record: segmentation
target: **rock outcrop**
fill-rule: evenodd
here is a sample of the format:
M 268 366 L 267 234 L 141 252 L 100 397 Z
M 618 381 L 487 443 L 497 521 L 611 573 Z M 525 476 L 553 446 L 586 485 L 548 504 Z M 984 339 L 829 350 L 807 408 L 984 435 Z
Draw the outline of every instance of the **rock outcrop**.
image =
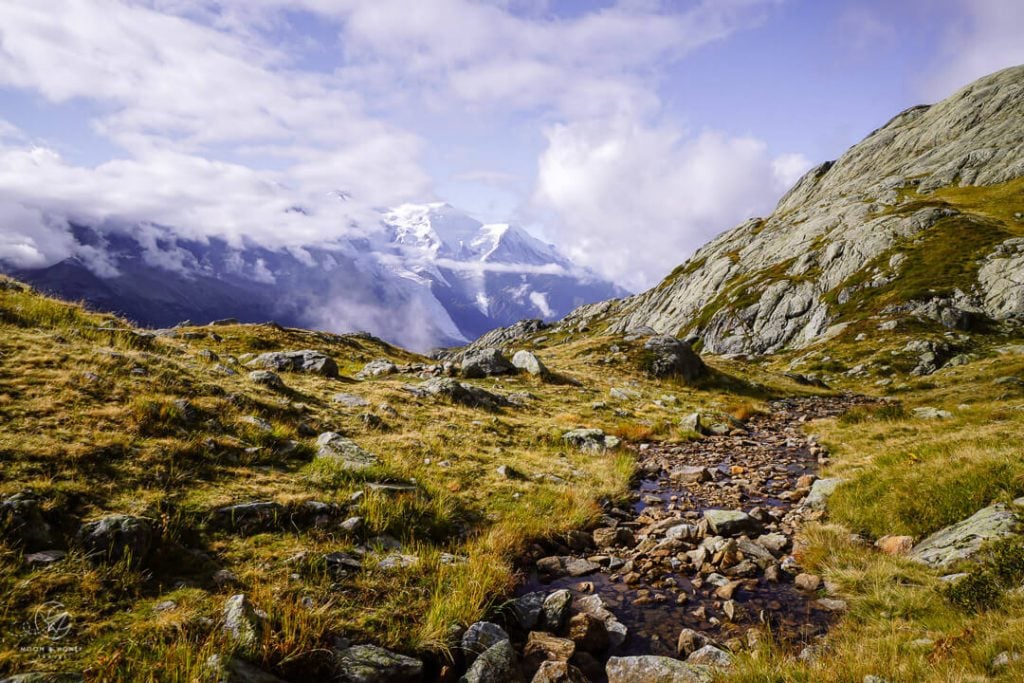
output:
M 975 212 L 969 202 L 961 206 L 946 190 L 994 191 L 1024 177 L 1024 65 L 986 76 L 935 105 L 914 107 L 900 114 L 842 155 L 811 170 L 783 197 L 770 217 L 750 219 L 704 246 L 653 289 L 636 296 L 578 307 L 552 329 L 551 333 L 596 330 L 625 334 L 635 330 L 701 339 L 703 349 L 715 353 L 770 353 L 786 348 L 797 348 L 841 332 L 843 323 L 865 312 L 900 311 L 949 327 L 968 327 L 985 318 L 1001 320 L 1024 318 L 1024 242 L 1020 218 Z M 513 334 L 492 333 L 494 339 L 523 337 L 523 329 Z M 1006 196 L 1020 195 L 1011 185 Z

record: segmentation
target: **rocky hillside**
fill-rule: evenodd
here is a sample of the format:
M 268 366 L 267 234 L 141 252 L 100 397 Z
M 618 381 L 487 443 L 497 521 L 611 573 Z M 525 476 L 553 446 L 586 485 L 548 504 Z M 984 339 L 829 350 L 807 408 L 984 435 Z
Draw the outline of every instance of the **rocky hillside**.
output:
M 908 314 L 950 328 L 973 328 L 991 321 L 1021 321 L 1024 312 L 1024 66 L 1005 70 L 976 81 L 936 105 L 915 107 L 903 112 L 837 159 L 812 169 L 781 200 L 772 216 L 747 221 L 704 246 L 656 287 L 637 296 L 579 308 L 564 321 L 564 329 L 595 328 L 617 333 L 647 326 L 661 332 L 700 338 L 704 349 L 716 353 L 765 353 L 796 347 L 845 332 L 852 336 Z

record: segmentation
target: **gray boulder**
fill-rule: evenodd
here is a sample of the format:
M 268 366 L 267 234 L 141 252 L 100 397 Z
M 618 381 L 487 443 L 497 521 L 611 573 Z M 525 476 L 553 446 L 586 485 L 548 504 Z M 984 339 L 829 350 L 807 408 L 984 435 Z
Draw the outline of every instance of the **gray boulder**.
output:
M 743 534 L 752 534 L 759 531 L 761 525 L 753 518 L 740 510 L 706 510 L 703 515 L 711 531 L 719 536 L 728 537 Z
M 480 621 L 469 626 L 463 636 L 461 642 L 461 646 L 466 658 L 467 663 L 471 663 L 479 656 L 493 646 L 503 641 L 510 641 L 509 635 L 498 625 L 492 622 Z
M 911 550 L 909 558 L 935 568 L 946 569 L 975 555 L 985 543 L 1012 535 L 1017 531 L 1019 520 L 1016 514 L 1005 504 L 995 504 L 979 511 L 969 518 L 938 531 L 926 538 Z
M 31 492 L 20 492 L 0 501 L 0 534 L 30 551 L 47 549 L 52 546 L 53 540 L 50 527 L 43 517 L 37 500 Z
M 577 449 L 585 452 L 598 453 L 617 448 L 620 444 L 620 440 L 616 437 L 605 434 L 602 430 L 594 428 L 581 428 L 565 432 L 562 437 L 564 442 Z
M 459 382 L 451 378 L 434 378 L 416 385 L 406 385 L 404 389 L 419 397 L 443 397 L 455 403 L 475 408 L 481 408 L 492 410 L 512 405 L 509 400 L 499 395 L 469 384 Z
M 515 366 L 506 359 L 499 349 L 493 348 L 487 348 L 481 350 L 468 353 L 462 359 L 461 373 L 464 378 L 479 378 L 497 375 L 515 373 Z
M 92 560 L 112 563 L 127 559 L 133 564 L 139 563 L 146 557 L 153 543 L 153 531 L 149 522 L 143 518 L 119 514 L 109 516 L 83 525 L 78 532 L 77 540 L 87 554 Z
M 516 664 L 515 653 L 509 640 L 505 639 L 493 645 L 477 657 L 464 676 L 460 677 L 460 683 L 515 683 L 523 680 Z
M 550 372 L 538 357 L 531 352 L 524 350 L 520 350 L 514 354 L 511 362 L 513 366 L 532 375 L 542 378 L 546 378 L 550 376 Z
M 372 645 L 356 645 L 336 652 L 336 661 L 342 680 L 352 683 L 417 683 L 423 680 L 423 663 L 418 659 L 406 656 Z
M 548 594 L 543 603 L 542 609 L 541 626 L 549 631 L 556 632 L 564 625 L 568 617 L 573 600 L 572 593 L 566 589 L 560 589 Z
M 516 626 L 524 632 L 532 631 L 540 622 L 543 615 L 543 608 L 546 596 L 543 591 L 536 591 L 518 597 L 510 605 L 510 615 Z
M 376 455 L 365 450 L 352 440 L 335 432 L 325 432 L 317 438 L 317 457 L 330 459 L 338 464 L 343 469 L 355 471 L 368 469 L 381 463 Z
M 650 338 L 644 343 L 643 369 L 653 377 L 677 377 L 687 381 L 693 381 L 707 374 L 707 368 L 697 353 L 693 351 L 690 345 L 680 339 L 666 335 L 659 335 Z
M 702 421 L 702 417 L 700 413 L 695 412 L 687 415 L 682 418 L 680 422 L 680 428 L 686 430 L 700 434 L 705 434 L 705 428 Z
M 261 354 L 246 364 L 251 367 L 277 371 L 286 371 L 310 373 L 332 378 L 338 377 L 339 371 L 336 362 L 324 353 L 308 349 L 304 350 L 281 352 L 272 352 Z
M 376 359 L 366 364 L 360 372 L 356 376 L 360 378 L 366 378 L 382 376 L 394 374 L 398 372 L 398 368 L 396 364 L 386 359 Z
M 276 373 L 265 370 L 256 370 L 249 373 L 249 379 L 254 383 L 274 389 L 279 390 L 284 389 L 285 385 L 283 381 Z
M 710 683 L 714 680 L 712 670 L 705 666 L 690 664 L 668 657 L 648 655 L 632 657 L 611 657 L 605 667 L 609 683 L 687 683 Z

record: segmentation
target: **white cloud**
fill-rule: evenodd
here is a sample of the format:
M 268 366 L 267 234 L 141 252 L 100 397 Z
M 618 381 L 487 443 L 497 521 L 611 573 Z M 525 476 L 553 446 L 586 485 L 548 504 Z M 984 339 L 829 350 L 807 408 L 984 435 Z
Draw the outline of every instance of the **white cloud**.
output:
M 961 87 L 985 75 L 1004 68 L 1024 63 L 1024 4 L 1018 0 L 959 0 L 955 3 L 963 17 L 945 38 L 943 58 L 933 74 L 924 84 L 924 95 L 931 101 L 942 99 Z
M 710 237 L 750 216 L 767 213 L 793 178 L 810 165 L 801 156 L 791 154 L 771 160 L 764 143 L 751 137 L 732 137 L 710 130 L 689 138 L 675 127 L 644 125 L 630 119 L 556 125 L 547 131 L 549 146 L 540 159 L 538 183 L 535 201 L 539 208 L 554 213 L 563 228 L 563 242 L 573 259 L 637 291 L 654 284 Z
M 237 243 L 245 237 L 269 246 L 317 243 L 350 233 L 354 224 L 371 217 L 373 207 L 421 197 L 428 192 L 428 181 L 417 160 L 423 144 L 415 135 L 368 116 L 361 96 L 345 88 L 335 76 L 289 69 L 287 56 L 272 43 L 228 20 L 229 28 L 220 29 L 189 19 L 205 6 L 184 2 L 154 4 L 189 16 L 176 16 L 140 4 L 107 0 L 57 0 L 45 3 L 17 0 L 0 5 L 0 86 L 34 91 L 56 105 L 74 100 L 92 100 L 98 106 L 93 128 L 122 149 L 114 158 L 94 166 L 72 165 L 51 147 L 35 147 L 11 125 L 0 121 L 0 199 L 22 205 L 28 213 L 98 222 L 159 223 L 189 237 L 223 236 Z M 60 249 L 29 248 L 26 241 L 16 262 L 27 265 L 44 252 L 51 259 Z M 58 244 L 51 233 L 26 220 L 3 230 L 17 229 Z M 327 196 L 340 188 L 354 198 L 344 204 Z

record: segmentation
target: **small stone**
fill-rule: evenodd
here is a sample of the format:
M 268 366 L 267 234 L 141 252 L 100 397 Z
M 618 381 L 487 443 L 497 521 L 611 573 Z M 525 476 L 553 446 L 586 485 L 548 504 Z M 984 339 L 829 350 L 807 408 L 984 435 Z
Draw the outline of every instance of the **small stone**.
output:
M 336 393 L 331 398 L 332 402 L 341 404 L 347 407 L 364 407 L 370 405 L 369 401 L 357 395 L 349 393 Z
M 795 577 L 794 584 L 800 589 L 809 592 L 817 591 L 821 587 L 822 581 L 821 576 L 805 573 L 800 573 Z
M 589 683 L 589 679 L 576 667 L 566 662 L 554 661 L 548 661 L 542 662 L 532 680 L 532 683 Z
M 277 390 L 282 390 L 286 387 L 283 381 L 276 373 L 265 370 L 257 370 L 249 373 L 249 379 L 254 383 Z
M 913 537 L 909 536 L 894 536 L 888 535 L 880 538 L 876 541 L 875 546 L 884 553 L 891 555 L 898 555 L 900 556 L 909 554 L 913 547 L 914 543 Z
M 672 480 L 685 484 L 692 483 L 701 483 L 710 481 L 714 478 L 711 473 L 706 467 L 692 466 L 684 466 L 672 470 L 669 476 Z
M 580 558 L 570 558 L 565 564 L 565 570 L 570 576 L 579 577 L 592 573 L 600 569 L 599 565 L 586 559 Z
M 57 563 L 66 557 L 66 553 L 61 550 L 46 550 L 29 554 L 24 556 L 25 563 L 33 567 L 42 567 Z

